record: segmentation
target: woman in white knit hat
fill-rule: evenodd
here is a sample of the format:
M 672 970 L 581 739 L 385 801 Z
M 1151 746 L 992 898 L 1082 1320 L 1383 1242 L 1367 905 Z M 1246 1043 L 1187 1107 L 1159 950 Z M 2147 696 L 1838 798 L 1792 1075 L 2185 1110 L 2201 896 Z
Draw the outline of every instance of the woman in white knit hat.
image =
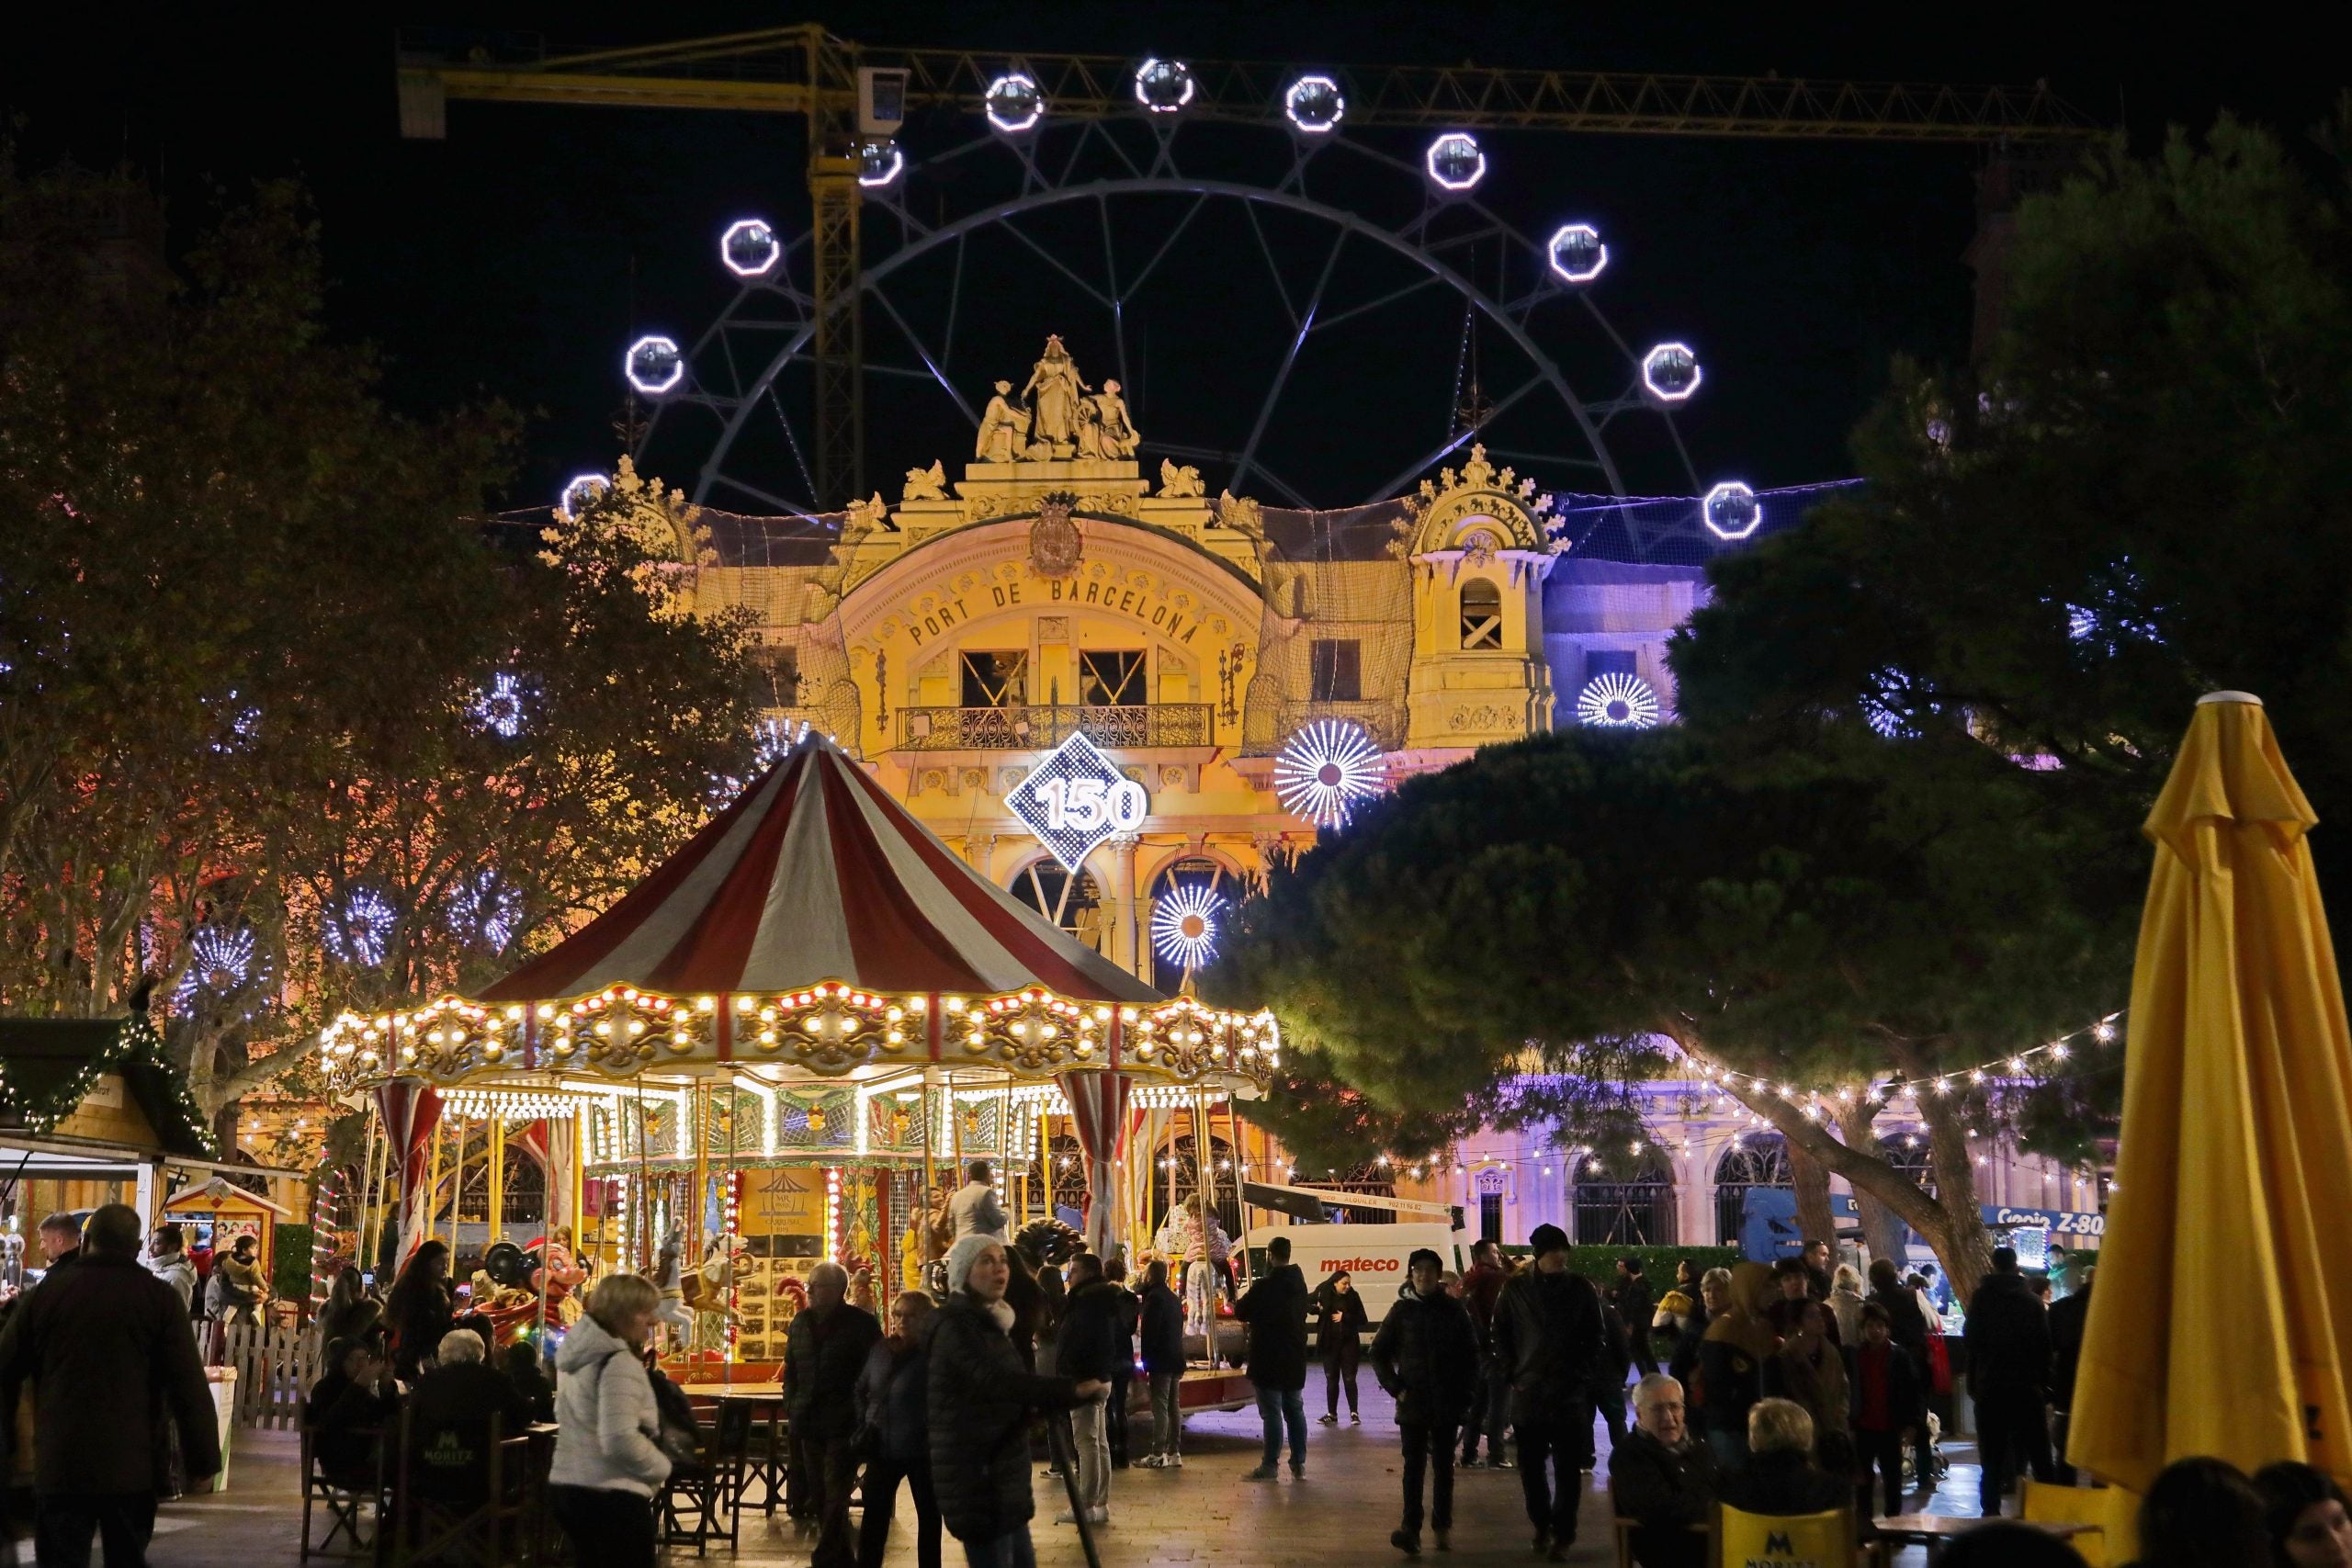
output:
M 925 1326 L 929 1367 L 928 1412 L 933 1483 L 940 1512 L 947 1529 L 964 1543 L 968 1568 L 1035 1568 L 1029 1527 L 1034 1509 L 1025 1427 L 1034 1412 L 1068 1408 L 1108 1394 L 1108 1383 L 1040 1375 L 1025 1369 L 1008 1335 L 1014 1314 L 1004 1300 L 1011 1267 L 1001 1242 L 976 1234 L 958 1238 L 945 1258 L 947 1297 Z

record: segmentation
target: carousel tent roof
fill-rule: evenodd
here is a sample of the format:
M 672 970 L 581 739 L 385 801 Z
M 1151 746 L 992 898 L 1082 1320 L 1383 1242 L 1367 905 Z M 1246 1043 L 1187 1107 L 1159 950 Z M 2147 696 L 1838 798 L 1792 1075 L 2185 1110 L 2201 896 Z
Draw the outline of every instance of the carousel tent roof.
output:
M 993 995 L 1039 986 L 1069 1001 L 1153 1004 L 1164 998 L 977 874 L 831 742 L 815 731 L 619 902 L 564 942 L 490 987 L 481 1001 L 518 1002 L 569 998 L 618 985 L 658 995 L 781 993 L 834 980 L 878 993 Z

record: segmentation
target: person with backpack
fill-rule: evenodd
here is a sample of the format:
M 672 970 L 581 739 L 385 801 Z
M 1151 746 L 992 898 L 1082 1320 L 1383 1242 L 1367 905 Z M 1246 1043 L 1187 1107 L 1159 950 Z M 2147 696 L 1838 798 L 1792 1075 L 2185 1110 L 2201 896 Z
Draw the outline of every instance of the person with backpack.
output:
M 614 1274 L 598 1282 L 590 1296 L 585 1315 L 569 1331 L 558 1358 L 557 1439 L 548 1476 L 549 1507 L 571 1542 L 578 1568 L 653 1568 L 657 1551 L 653 1500 L 673 1469 L 672 1455 L 662 1447 L 662 1419 L 651 1379 L 639 1358 L 655 1324 L 662 1295 L 654 1283 L 637 1274 Z

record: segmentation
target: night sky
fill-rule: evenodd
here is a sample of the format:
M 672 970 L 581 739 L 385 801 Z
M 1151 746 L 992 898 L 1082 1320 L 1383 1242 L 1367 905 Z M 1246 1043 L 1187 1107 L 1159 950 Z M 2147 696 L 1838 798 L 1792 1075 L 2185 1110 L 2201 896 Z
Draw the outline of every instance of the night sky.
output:
M 2149 39 L 2145 15 L 2124 33 L 1981 7 L 1882 8 L 1825 22 L 1822 8 L 1710 7 L 1703 20 L 1657 6 L 1248 5 L 519 7 L 157 7 L 140 21 L 106 6 L 54 7 L 0 56 L 0 95 L 24 164 L 129 162 L 164 195 L 175 244 L 255 177 L 301 174 L 322 209 L 334 330 L 381 348 L 389 399 L 416 412 L 494 394 L 534 412 L 514 504 L 543 502 L 566 474 L 612 462 L 622 400 L 616 360 L 635 329 L 696 333 L 730 297 L 712 247 L 726 220 L 760 212 L 794 230 L 805 207 L 798 121 L 778 117 L 452 104 L 448 141 L 403 142 L 395 125 L 391 38 L 400 26 L 542 31 L 565 47 L 651 40 L 822 18 L 864 43 L 1347 62 L 1454 62 L 1953 82 L 2049 82 L 2072 105 L 2152 146 L 2167 120 L 2202 126 L 2223 106 L 2298 136 L 2327 112 L 2337 87 L 2325 52 L 2282 27 L 2226 36 L 2210 11 L 2194 35 Z M 1481 195 L 1529 232 L 1568 215 L 1601 221 L 1616 258 L 1600 303 L 1629 341 L 1683 336 L 1700 347 L 1710 378 L 1679 425 L 1698 474 L 1788 485 L 1847 473 L 1846 434 L 1899 351 L 1948 363 L 1967 351 L 1975 149 L 1498 134 L 1486 139 L 1495 171 Z M 1462 310 L 1411 333 L 1330 337 L 1318 373 L 1368 400 L 1321 422 L 1283 405 L 1294 479 L 1319 501 L 1352 501 L 1444 434 Z M 1230 250 L 1204 246 L 1204 270 L 1138 329 L 1131 383 L 1145 434 L 1238 446 L 1256 395 L 1239 391 L 1283 346 L 1276 319 L 1249 300 Z M 1022 379 L 1043 330 L 1066 329 L 1091 380 L 1116 371 L 1073 301 L 1000 283 L 963 305 L 976 317 L 954 377 L 976 402 L 997 374 Z M 871 483 L 895 498 L 899 470 L 968 444 L 943 400 L 894 386 L 869 437 Z M 1672 465 L 1629 463 L 1631 489 L 1673 489 Z M 1120 243 L 1148 241 L 1153 217 L 1136 214 Z M 1563 488 L 1598 488 L 1565 470 L 1542 477 Z M 944 146 L 954 127 L 914 128 Z M 1412 157 L 1419 138 L 1385 143 Z

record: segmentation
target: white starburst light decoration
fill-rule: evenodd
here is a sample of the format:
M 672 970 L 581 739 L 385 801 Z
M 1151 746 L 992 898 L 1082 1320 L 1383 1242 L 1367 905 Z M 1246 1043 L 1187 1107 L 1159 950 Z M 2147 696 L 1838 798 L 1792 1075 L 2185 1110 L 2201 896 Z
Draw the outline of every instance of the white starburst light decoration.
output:
M 1158 900 L 1151 926 L 1155 948 L 1162 958 L 1191 971 L 1203 967 L 1215 957 L 1219 919 L 1225 900 L 1204 885 L 1176 886 Z
M 250 926 L 225 927 L 208 925 L 198 928 L 189 940 L 189 964 L 173 993 L 175 1005 L 184 1010 L 201 998 L 217 1002 L 232 998 L 245 988 L 266 967 L 257 947 L 255 933 Z
M 1599 675 L 1589 681 L 1578 693 L 1577 707 L 1579 723 L 1595 727 L 1645 728 L 1656 726 L 1661 713 L 1656 694 L 1647 682 L 1635 675 L 1613 671 Z
M 519 930 L 524 915 L 524 901 L 520 891 L 506 884 L 494 870 L 485 869 L 460 882 L 450 895 L 449 916 L 453 929 L 467 941 L 478 940 L 494 951 L 504 951 Z
M 399 917 L 390 901 L 377 889 L 363 886 L 349 889 L 334 907 L 323 922 L 322 934 L 329 952 L 337 961 L 362 967 L 381 966 L 387 955 L 390 939 Z
M 527 694 L 519 677 L 508 672 L 496 673 L 489 688 L 478 692 L 470 709 L 472 720 L 479 728 L 508 739 L 514 739 L 523 729 L 526 721 Z
M 1301 728 L 1286 740 L 1277 759 L 1274 776 L 1277 794 L 1286 808 L 1325 829 L 1345 826 L 1356 804 L 1379 793 L 1385 779 L 1385 757 L 1362 726 L 1349 721 L 1323 719 Z

